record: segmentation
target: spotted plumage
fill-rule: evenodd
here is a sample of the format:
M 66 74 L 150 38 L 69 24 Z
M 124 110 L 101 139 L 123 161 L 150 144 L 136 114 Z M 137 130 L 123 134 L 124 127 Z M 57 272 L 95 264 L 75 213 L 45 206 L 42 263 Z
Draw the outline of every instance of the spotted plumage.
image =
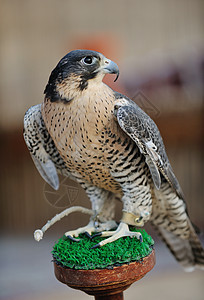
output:
M 86 192 L 90 199 L 94 213 L 87 226 L 65 234 L 77 237 L 80 232 L 86 231 L 90 232 L 104 229 L 103 236 L 111 236 L 96 246 L 102 246 L 123 236 L 132 235 L 127 225 L 142 226 L 150 220 L 179 262 L 187 269 L 192 269 L 196 266 L 203 267 L 204 263 L 204 251 L 187 214 L 183 193 L 170 165 L 158 128 L 148 115 L 143 112 L 132 100 L 114 91 L 101 81 L 106 73 L 120 74 L 117 65 L 97 52 L 85 50 L 77 50 L 69 53 L 63 58 L 52 72 L 45 90 L 45 98 L 43 103 L 30 108 L 24 117 L 24 137 L 33 159 L 41 175 L 53 188 L 57 189 L 59 185 L 57 173 L 67 176 L 79 182 Z M 109 222 L 114 219 L 114 205 L 116 199 L 123 202 L 123 215 L 117 231 L 109 231 L 114 223 Z M 141 239 L 141 235 L 135 234 L 136 238 Z

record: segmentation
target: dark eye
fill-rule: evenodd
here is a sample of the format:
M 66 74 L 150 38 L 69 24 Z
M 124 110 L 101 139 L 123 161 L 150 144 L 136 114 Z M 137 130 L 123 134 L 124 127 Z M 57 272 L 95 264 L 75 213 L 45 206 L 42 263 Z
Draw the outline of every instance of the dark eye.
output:
M 90 56 L 86 56 L 86 57 L 82 59 L 82 62 L 85 64 L 90 65 L 94 63 L 95 63 L 96 59 L 95 57 Z
M 92 57 L 90 56 L 88 56 L 84 58 L 84 62 L 87 64 L 91 64 L 92 62 Z

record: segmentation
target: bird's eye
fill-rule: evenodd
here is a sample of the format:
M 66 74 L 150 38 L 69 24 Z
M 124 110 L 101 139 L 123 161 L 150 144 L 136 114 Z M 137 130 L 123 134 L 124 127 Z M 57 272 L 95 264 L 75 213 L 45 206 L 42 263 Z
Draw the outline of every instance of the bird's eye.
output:
M 91 65 L 91 64 L 95 63 L 96 59 L 95 57 L 90 56 L 86 56 L 86 57 L 82 59 L 82 62 L 87 65 Z

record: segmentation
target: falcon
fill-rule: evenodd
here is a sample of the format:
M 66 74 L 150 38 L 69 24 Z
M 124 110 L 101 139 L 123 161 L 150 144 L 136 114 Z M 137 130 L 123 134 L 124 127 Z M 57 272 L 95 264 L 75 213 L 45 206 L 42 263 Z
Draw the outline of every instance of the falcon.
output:
M 189 218 L 183 193 L 169 162 L 159 130 L 153 120 L 138 106 L 129 98 L 113 90 L 102 81 L 106 74 L 115 74 L 117 79 L 119 75 L 118 65 L 98 52 L 87 50 L 74 50 L 62 58 L 52 72 L 44 92 L 45 96 L 43 103 L 32 107 L 26 112 L 24 119 L 24 138 L 36 166 L 41 175 L 56 191 L 59 187 L 58 173 L 78 182 L 86 192 L 91 202 L 93 213 L 87 226 L 64 233 L 75 241 L 78 235 L 85 232 L 89 234 L 102 230 L 101 236 L 108 237 L 95 246 L 99 247 L 125 236 L 129 236 L 139 239 L 142 243 L 142 237 L 140 233 L 130 231 L 129 225 L 142 227 L 148 220 L 154 226 L 179 263 L 187 270 L 192 270 L 196 267 L 204 268 L 204 250 L 199 239 L 195 228 Z M 123 207 L 121 220 L 116 230 L 112 230 L 116 224 L 114 220 L 114 212 L 116 201 L 122 201 Z

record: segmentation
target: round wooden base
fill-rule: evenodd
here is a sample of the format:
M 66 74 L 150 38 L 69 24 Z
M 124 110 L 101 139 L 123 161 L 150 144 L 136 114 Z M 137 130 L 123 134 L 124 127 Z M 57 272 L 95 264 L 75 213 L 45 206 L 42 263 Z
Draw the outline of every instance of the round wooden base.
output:
M 134 262 L 109 269 L 82 270 L 77 270 L 69 268 L 65 268 L 59 265 L 54 262 L 54 269 L 56 278 L 61 282 L 67 285 L 72 288 L 81 290 L 87 293 L 87 294 L 95 296 L 95 299 L 100 300 L 104 299 L 111 300 L 119 300 L 123 299 L 123 291 L 127 289 L 132 283 L 139 280 L 154 267 L 155 263 L 155 254 L 154 249 L 150 255 L 146 257 L 140 262 Z

